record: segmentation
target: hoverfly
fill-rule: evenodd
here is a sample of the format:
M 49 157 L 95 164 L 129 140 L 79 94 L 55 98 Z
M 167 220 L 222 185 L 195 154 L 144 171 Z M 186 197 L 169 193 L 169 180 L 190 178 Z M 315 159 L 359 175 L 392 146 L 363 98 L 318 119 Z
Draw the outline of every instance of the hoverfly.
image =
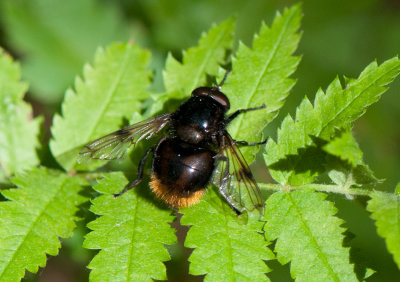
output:
M 261 193 L 249 167 L 237 145 L 259 145 L 267 142 L 253 143 L 234 140 L 226 130 L 229 123 L 241 113 L 265 108 L 265 105 L 258 107 L 238 110 L 228 116 L 225 115 L 230 108 L 230 101 L 220 89 L 223 82 L 219 86 L 197 88 L 191 93 L 191 97 L 187 100 L 174 112 L 153 117 L 118 130 L 87 144 L 80 152 L 81 155 L 95 159 L 108 160 L 123 158 L 129 147 L 143 140 L 152 138 L 163 129 L 167 128 L 166 132 L 156 145 L 147 150 L 140 162 L 138 168 L 138 178 L 117 195 L 119 195 L 136 186 L 142 181 L 145 163 L 151 153 L 153 155 L 151 180 L 149 185 L 156 196 L 173 208 L 187 207 L 199 202 L 208 184 L 212 182 L 218 187 L 220 192 L 232 208 L 238 213 L 247 210 L 257 209 L 263 212 L 263 202 Z

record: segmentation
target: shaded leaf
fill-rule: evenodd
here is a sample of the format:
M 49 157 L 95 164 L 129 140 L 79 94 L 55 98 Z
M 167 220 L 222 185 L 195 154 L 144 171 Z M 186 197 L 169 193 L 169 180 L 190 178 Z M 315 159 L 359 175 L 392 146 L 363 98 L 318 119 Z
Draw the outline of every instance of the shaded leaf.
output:
M 376 177 L 371 169 L 360 159 L 358 165 L 352 166 L 347 160 L 343 160 L 338 157 L 330 155 L 328 155 L 324 161 L 324 168 L 328 173 L 329 178 L 336 184 L 343 187 L 344 189 L 348 189 L 353 186 L 363 187 L 365 190 L 369 186 L 375 186 L 375 185 L 383 182 L 383 180 Z M 346 150 L 347 149 L 343 148 L 343 154 L 340 153 L 340 145 L 335 153 L 345 158 Z M 336 138 L 332 140 L 335 142 Z M 359 154 L 362 154 L 361 150 Z
M 103 194 L 92 201 L 91 211 L 100 217 L 87 225 L 93 231 L 86 236 L 84 247 L 91 249 L 100 249 L 99 253 L 93 258 L 88 267 L 92 270 L 89 277 L 93 281 L 154 281 L 151 279 L 166 280 L 166 271 L 165 266 L 162 262 L 171 259 L 163 244 L 174 244 L 176 241 L 175 230 L 168 224 L 174 220 L 170 210 L 160 208 L 154 202 L 147 187 L 144 191 L 140 186 L 133 189 L 116 198 L 112 194 L 120 191 L 129 183 L 122 173 L 109 173 L 94 186 L 95 190 Z
M 0 202 L 0 281 L 18 281 L 25 275 L 25 269 L 34 273 L 38 271 L 38 267 L 44 267 L 47 261 L 46 254 L 56 256 L 61 245 L 59 237 L 66 238 L 71 236 L 75 227 L 75 222 L 78 218 L 75 214 L 79 207 L 86 199 L 80 195 L 81 185 L 86 184 L 82 180 L 74 177 L 69 177 L 56 171 L 48 170 L 43 168 L 35 169 L 12 179 L 18 189 L 4 190 L 0 193 L 10 201 Z
M 328 174 L 335 184 L 347 186 L 348 188 L 353 185 L 359 186 L 362 185 L 374 185 L 382 182 L 382 180 L 376 178 L 371 169 L 362 161 L 363 154 L 359 147 L 357 142 L 352 135 L 350 131 L 345 131 L 339 136 L 331 140 L 330 142 L 323 146 L 323 150 L 333 156 L 338 158 L 327 157 L 327 164 L 326 166 L 329 171 Z
M 9 175 L 25 170 L 39 163 L 36 151 L 39 146 L 38 136 L 42 118 L 33 118 L 33 113 L 30 105 L 23 101 L 24 95 L 27 89 L 27 84 L 20 82 L 20 68 L 18 64 L 13 62 L 12 58 L 8 55 L 0 48 L 0 169 L 4 169 L 5 173 Z
M 283 191 L 274 193 L 266 202 L 265 215 L 266 224 L 264 228 L 267 240 L 277 240 L 275 247 L 277 258 L 282 265 L 290 262 L 291 276 L 297 280 L 302 281 L 357 281 L 353 268 L 349 260 L 349 249 L 342 246 L 344 237 L 342 233 L 346 230 L 340 226 L 344 221 L 334 216 L 337 211 L 331 202 L 325 201 L 326 195 L 305 190 L 288 193 Z
M 389 252 L 394 256 L 394 260 L 399 268 L 400 270 L 400 195 L 396 194 L 392 194 L 376 191 L 371 194 L 371 198 L 368 202 L 367 210 L 372 213 L 371 217 L 375 220 L 376 225 L 378 234 L 386 240 L 386 244 Z
M 238 217 L 223 198 L 212 189 L 209 189 L 201 202 L 192 208 L 181 209 L 180 211 L 183 215 L 181 219 L 181 224 L 191 226 L 187 234 L 185 242 L 185 246 L 194 250 L 189 258 L 190 264 L 189 272 L 194 275 L 206 275 L 205 281 L 269 281 L 265 273 L 270 271 L 264 261 L 273 259 L 273 254 L 267 247 L 268 244 L 258 232 L 261 232 L 262 223 L 249 216 L 247 223 L 246 213 Z
M 65 169 L 70 170 L 75 166 L 79 152 L 85 144 L 122 127 L 123 118 L 130 119 L 134 111 L 140 108 L 140 101 L 148 97 L 148 93 L 146 89 L 150 83 L 150 71 L 146 70 L 150 59 L 150 53 L 131 43 L 113 43 L 106 50 L 100 49 L 96 54 L 93 68 L 87 64 L 84 69 L 84 81 L 77 77 L 75 85 L 76 91 L 68 90 L 62 106 L 62 116 L 56 115 L 51 129 L 53 137 L 50 143 L 51 150 L 56 159 Z M 104 162 L 91 164 L 92 168 L 104 164 Z M 87 168 L 84 163 L 78 168 Z
M 347 131 L 335 138 L 323 147 L 324 150 L 330 154 L 338 157 L 343 160 L 347 161 L 354 167 L 362 164 L 362 159 L 363 155 L 356 141 L 350 132 Z

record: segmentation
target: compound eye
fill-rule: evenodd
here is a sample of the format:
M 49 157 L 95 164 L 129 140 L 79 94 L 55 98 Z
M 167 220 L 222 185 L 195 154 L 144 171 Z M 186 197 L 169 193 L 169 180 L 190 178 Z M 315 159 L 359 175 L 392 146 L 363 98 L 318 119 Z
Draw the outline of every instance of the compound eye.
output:
M 192 92 L 191 96 L 209 96 L 210 90 L 211 92 L 211 87 L 199 87 L 195 89 Z
M 194 96 L 198 96 L 209 97 L 224 107 L 226 111 L 230 109 L 230 104 L 229 100 L 225 94 L 220 91 L 218 87 L 201 87 L 194 89 L 191 95 Z

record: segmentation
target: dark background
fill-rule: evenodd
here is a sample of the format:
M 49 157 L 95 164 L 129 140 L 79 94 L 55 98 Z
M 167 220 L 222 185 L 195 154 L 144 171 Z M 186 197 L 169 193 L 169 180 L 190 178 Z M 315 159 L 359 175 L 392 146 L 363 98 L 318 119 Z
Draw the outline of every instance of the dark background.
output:
M 162 92 L 161 70 L 167 53 L 172 52 L 177 59 L 181 57 L 181 50 L 196 44 L 202 31 L 208 30 L 212 23 L 218 23 L 234 14 L 237 19 L 236 38 L 250 46 L 254 32 L 258 32 L 261 21 L 270 24 L 276 10 L 292 5 L 295 1 L 189 0 L 147 0 L 137 1 L 121 0 L 117 1 L 95 0 L 0 0 L 0 45 L 21 63 L 23 78 L 31 86 L 26 100 L 33 104 L 35 115 L 44 115 L 47 134 L 54 113 L 60 111 L 60 106 L 65 90 L 73 85 L 74 77 L 82 73 L 83 63 L 91 61 L 97 46 L 104 46 L 113 41 L 133 40 L 142 46 L 151 49 L 153 53 L 152 67 L 156 69 L 154 89 Z M 302 55 L 302 61 L 294 76 L 298 80 L 278 118 L 268 128 L 272 135 L 284 116 L 289 113 L 293 115 L 296 107 L 305 95 L 312 100 L 318 88 L 325 89 L 336 75 L 355 77 L 375 58 L 379 63 L 398 54 L 400 49 L 400 1 L 358 0 L 347 1 L 339 0 L 308 0 L 303 3 L 304 17 L 302 27 L 303 35 L 297 54 Z M 400 131 L 398 125 L 400 118 L 400 82 L 398 78 L 378 103 L 373 105 L 362 118 L 357 121 L 354 128 L 354 134 L 364 153 L 364 160 L 378 176 L 387 180 L 376 189 L 392 191 L 399 180 L 400 162 Z M 345 227 L 357 236 L 352 241 L 353 250 L 378 272 L 369 280 L 374 281 L 392 281 L 400 276 L 400 272 L 387 252 L 383 240 L 378 237 L 373 223 L 364 208 L 365 201 L 350 201 L 338 196 L 330 196 L 339 209 L 339 216 L 346 221 Z M 84 268 L 93 253 L 79 248 L 85 231 L 83 222 L 73 238 L 64 242 L 65 247 L 58 258 L 49 258 L 48 267 L 37 275 L 28 275 L 28 280 L 55 281 L 87 281 L 88 270 Z M 187 252 L 181 247 L 171 248 L 175 259 L 167 264 L 169 277 L 175 281 L 187 279 L 187 265 L 181 266 Z M 276 262 L 267 264 L 276 270 L 268 276 L 275 281 L 290 280 L 287 266 L 282 267 Z M 42 163 L 51 165 L 48 154 L 44 153 Z

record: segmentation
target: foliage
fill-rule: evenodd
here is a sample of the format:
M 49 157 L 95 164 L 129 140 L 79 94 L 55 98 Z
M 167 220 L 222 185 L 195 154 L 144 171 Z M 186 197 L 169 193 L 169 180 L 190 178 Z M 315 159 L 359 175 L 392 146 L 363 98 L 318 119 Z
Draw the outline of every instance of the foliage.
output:
M 231 100 L 231 113 L 238 109 L 266 105 L 266 109 L 239 116 L 227 129 L 237 140 L 260 141 L 266 126 L 276 119 L 295 83 L 291 77 L 300 62 L 300 57 L 294 55 L 300 39 L 301 5 L 295 5 L 277 14 L 271 25 L 262 24 L 250 48 L 243 42 L 235 49 L 234 30 L 236 18 L 231 17 L 202 34 L 198 44 L 182 52 L 182 60 L 171 54 L 167 58 L 163 75 L 165 92 L 152 93 L 150 52 L 132 42 L 112 43 L 105 48 L 99 48 L 92 63 L 84 65 L 82 77 L 77 76 L 74 87 L 66 91 L 60 114 L 54 114 L 48 153 L 58 163 L 52 162 L 36 152 L 38 148 L 40 118 L 32 118 L 31 106 L 22 99 L 28 87 L 20 81 L 19 66 L 4 52 L 0 52 L 0 128 L 0 172 L 2 185 L 14 187 L 1 191 L 5 198 L 0 204 L 0 281 L 19 281 L 27 270 L 34 273 L 46 265 L 46 255 L 58 255 L 60 239 L 70 237 L 80 216 L 84 216 L 90 231 L 85 237 L 84 247 L 98 252 L 88 265 L 91 281 L 146 281 L 166 279 L 171 274 L 163 263 L 175 257 L 182 227 L 175 236 L 175 214 L 151 194 L 146 179 L 138 186 L 119 197 L 112 195 L 122 190 L 135 175 L 120 163 L 113 163 L 102 169 L 103 161 L 77 163 L 78 153 L 87 142 L 118 129 L 129 121 L 139 121 L 151 115 L 173 109 L 176 103 L 186 98 L 194 87 L 219 83 L 228 67 L 233 69 L 221 89 Z M 241 149 L 249 164 L 254 160 L 258 149 L 265 149 L 264 160 L 275 183 L 259 183 L 266 200 L 263 218 L 249 211 L 237 216 L 214 186 L 210 186 L 198 205 L 177 211 L 181 225 L 189 228 L 183 246 L 194 249 L 189 258 L 189 274 L 204 275 L 205 281 L 269 281 L 271 261 L 276 258 L 280 264 L 290 263 L 290 276 L 298 281 L 352 281 L 365 279 L 373 272 L 352 256 L 353 246 L 346 236 L 352 226 L 347 226 L 333 199 L 327 197 L 327 193 L 336 193 L 350 198 L 369 197 L 367 208 L 376 224 L 378 234 L 386 240 L 387 248 L 400 270 L 399 205 L 398 193 L 386 193 L 371 189 L 380 183 L 366 163 L 365 156 L 353 135 L 353 123 L 373 104 L 377 102 L 400 71 L 400 61 L 396 56 L 380 64 L 372 61 L 356 79 L 334 79 L 326 91 L 318 90 L 313 103 L 305 96 L 299 105 L 294 118 L 287 114 L 276 133 L 266 145 Z M 44 0 L 34 0 L 24 12 L 21 8 L 23 1 L 8 1 L 2 2 L 11 30 L 19 31 L 11 41 L 29 53 L 43 45 L 59 46 L 61 40 L 73 41 L 60 25 L 63 17 L 54 16 L 42 38 L 35 38 L 29 48 L 21 44 L 23 34 L 28 34 L 28 24 L 35 15 L 34 8 L 41 3 L 39 13 L 54 7 Z M 54 57 L 60 57 L 62 67 L 71 59 L 71 68 L 64 71 L 77 73 L 76 68 L 86 57 L 73 58 L 82 51 L 51 50 L 30 55 L 35 75 L 29 76 L 29 58 L 23 65 L 25 76 L 45 88 L 54 89 L 63 83 L 51 85 L 35 77 Z M 117 37 L 127 35 L 127 27 L 118 21 L 110 25 L 105 37 L 115 39 L 110 31 L 123 27 Z M 101 8 L 93 17 L 101 16 L 101 23 L 107 25 L 116 15 Z M 78 217 L 77 210 L 90 199 L 90 214 L 83 208 Z M 72 0 L 61 13 L 70 16 L 68 7 L 76 7 Z M 89 0 L 83 11 L 91 11 L 95 4 Z M 91 195 L 86 189 L 89 181 L 93 188 Z M 36 29 L 40 31 L 41 21 L 34 21 Z M 116 169 L 123 172 L 103 172 Z M 40 144 L 46 150 L 48 144 Z
M 161 94 L 157 93 L 152 96 L 151 107 L 149 114 L 152 115 L 161 111 L 169 99 L 183 99 L 195 88 L 206 84 L 207 76 L 216 76 L 220 65 L 223 64 L 226 54 L 226 50 L 232 46 L 233 40 L 234 19 L 230 18 L 217 26 L 212 27 L 208 33 L 203 33 L 199 41 L 198 46 L 190 48 L 183 53 L 182 64 L 178 61 L 170 54 L 167 56 L 165 69 L 163 75 L 166 92 Z
M 229 280 L 234 281 L 239 280 L 264 281 L 268 280 L 264 273 L 271 271 L 265 264 L 263 260 L 270 260 L 275 257 L 267 247 L 267 243 L 258 232 L 261 228 L 260 222 L 250 219 L 247 224 L 245 216 L 238 217 L 234 211 L 226 204 L 222 197 L 215 192 L 214 189 L 210 189 L 202 202 L 197 205 L 197 209 L 187 208 L 181 210 L 182 215 L 181 224 L 191 226 L 185 241 L 185 246 L 194 250 L 189 259 L 190 263 L 190 272 L 194 275 L 202 275 L 206 274 L 206 281 L 225 281 Z
M 251 141 L 256 142 L 261 141 L 262 131 L 268 123 L 272 121 L 277 115 L 291 89 L 295 85 L 295 80 L 288 78 L 295 70 L 300 60 L 299 57 L 292 56 L 297 47 L 300 37 L 297 31 L 299 29 L 301 17 L 301 10 L 299 5 L 285 10 L 283 14 L 277 13 L 271 27 L 262 24 L 259 34 L 254 35 L 253 48 L 249 49 L 245 44 L 240 44 L 237 53 L 232 61 L 232 73 L 228 78 L 222 89 L 231 98 L 231 112 L 237 109 L 255 107 L 265 104 L 267 109 L 260 112 L 252 112 L 239 116 L 232 123 L 229 129 L 233 137 L 239 140 L 247 140 L 251 135 Z M 247 147 L 242 150 L 245 157 L 251 162 L 255 159 L 255 155 L 257 151 L 257 147 Z M 247 118 L 252 120 L 252 123 L 246 122 Z
M 377 231 L 379 235 L 386 239 L 387 248 L 393 255 L 397 265 L 400 265 L 400 197 L 399 195 L 400 193 L 392 194 L 376 191 L 371 194 L 371 199 L 368 203 L 367 209 L 372 213 L 371 217 L 376 221 Z
M 309 191 L 297 191 L 290 193 L 282 191 L 273 194 L 266 202 L 265 219 L 267 223 L 264 228 L 267 240 L 277 240 L 275 248 L 279 262 L 283 264 L 291 261 L 291 276 L 301 281 L 357 281 L 354 271 L 349 259 L 349 249 L 342 246 L 344 238 L 342 234 L 345 229 L 339 226 L 344 222 L 342 220 L 334 216 L 336 209 L 332 203 L 325 200 L 326 195 Z
M 60 172 L 42 168 L 35 169 L 11 179 L 18 189 L 3 190 L 2 194 L 8 201 L 0 202 L 0 236 L 1 240 L 0 249 L 0 281 L 19 281 L 24 275 L 25 269 L 34 273 L 38 271 L 38 267 L 44 267 L 47 261 L 46 254 L 56 256 L 61 245 L 58 237 L 65 238 L 71 236 L 75 226 L 76 214 L 79 205 L 87 199 L 79 194 L 81 187 L 85 182 L 80 178 L 68 176 Z
M 400 71 L 400 60 L 396 57 L 378 66 L 377 62 L 370 63 L 357 79 L 347 79 L 345 87 L 342 87 L 338 77 L 329 86 L 325 94 L 321 89 L 316 94 L 314 105 L 305 97 L 297 109 L 295 121 L 288 115 L 284 120 L 278 132 L 277 142 L 270 140 L 266 147 L 265 159 L 271 174 L 276 181 L 282 184 L 302 185 L 312 182 L 318 174 L 314 165 L 321 161 L 319 151 L 315 150 L 315 137 L 328 141 L 334 134 L 336 129 L 348 128 L 349 124 L 361 116 L 371 104 L 377 101 L 386 90 L 384 86 L 393 81 Z M 281 169 L 282 164 L 285 168 Z
M 195 88 L 206 84 L 206 75 L 217 76 L 220 65 L 224 64 L 226 50 L 232 46 L 233 38 L 234 20 L 231 18 L 217 26 L 213 26 L 207 34 L 203 33 L 197 46 L 189 49 L 183 53 L 182 63 L 174 59 L 172 55 L 169 55 L 166 61 L 166 69 L 164 73 L 164 81 L 167 92 L 180 91 L 185 96 Z
M 41 117 L 32 118 L 33 113 L 30 105 L 23 101 L 24 94 L 27 88 L 26 83 L 19 82 L 20 76 L 20 70 L 19 65 L 13 62 L 10 56 L 6 54 L 0 48 L 0 142 L 0 165 L 8 176 L 26 169 L 38 164 L 39 161 L 36 152 L 39 146 L 38 138 L 41 121 Z M 24 136 L 27 138 L 20 138 Z
M 146 69 L 150 59 L 150 54 L 136 45 L 129 43 L 113 43 L 105 50 L 100 49 L 96 54 L 93 68 L 87 64 L 84 70 L 84 81 L 77 77 L 75 85 L 77 91 L 68 90 L 63 104 L 62 111 L 63 116 L 55 115 L 52 128 L 53 139 L 50 144 L 52 152 L 59 163 L 67 170 L 71 170 L 76 164 L 78 153 L 85 144 L 110 132 L 119 129 L 123 124 L 123 118 L 130 119 L 133 111 L 138 110 L 140 106 L 139 101 L 144 99 L 149 95 L 146 89 L 150 83 L 150 72 Z M 91 113 L 88 115 L 80 115 L 83 112 Z
M 323 149 L 330 154 L 338 157 L 343 160 L 347 161 L 354 167 L 362 164 L 362 152 L 359 147 L 351 132 L 347 131 L 335 138 L 329 143 L 325 145 Z
M 122 190 L 128 182 L 121 173 L 105 174 L 93 188 L 103 194 L 92 201 L 91 211 L 100 217 L 89 223 L 88 227 L 93 231 L 86 236 L 84 247 L 92 249 L 101 249 L 88 266 L 92 270 L 90 275 L 91 281 L 151 281 L 155 279 L 161 280 L 166 279 L 165 266 L 161 263 L 170 259 L 169 254 L 162 244 L 174 244 L 176 240 L 173 229 L 168 225 L 173 219 L 170 211 L 155 205 L 148 192 L 141 189 L 134 189 L 117 198 L 112 195 Z

